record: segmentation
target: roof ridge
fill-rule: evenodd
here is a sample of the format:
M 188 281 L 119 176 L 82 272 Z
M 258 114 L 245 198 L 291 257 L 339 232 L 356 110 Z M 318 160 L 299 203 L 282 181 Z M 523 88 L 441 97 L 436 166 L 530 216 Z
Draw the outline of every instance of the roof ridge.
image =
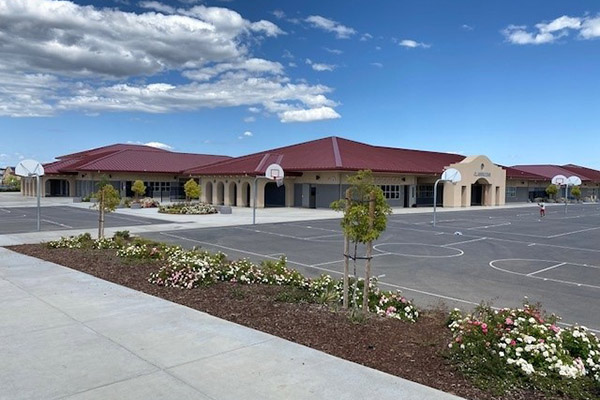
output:
M 111 152 L 105 156 L 99 157 L 84 163 L 78 166 L 78 168 L 85 168 L 87 165 L 101 161 L 107 158 L 124 152 L 128 150 L 127 149 L 124 149 L 113 152 Z
M 376 145 L 365 143 L 350 139 L 340 137 L 332 136 L 339 140 L 358 144 L 374 148 L 393 150 L 411 151 L 412 152 L 427 153 L 432 154 L 430 153 L 449 155 L 455 155 L 465 157 L 467 157 L 462 154 L 448 152 L 436 151 L 423 150 L 406 148 L 400 147 L 396 147 Z
M 332 139 L 332 143 L 334 155 L 335 163 L 336 167 L 340 168 L 344 165 L 343 164 L 337 140 L 337 137 L 333 136 Z

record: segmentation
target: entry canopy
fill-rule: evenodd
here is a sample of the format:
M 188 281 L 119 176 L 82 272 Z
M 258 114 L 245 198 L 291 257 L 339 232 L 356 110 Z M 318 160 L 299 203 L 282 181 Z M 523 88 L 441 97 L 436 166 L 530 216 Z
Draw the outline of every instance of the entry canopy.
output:
M 462 178 L 461 174 L 458 170 L 453 168 L 449 168 L 444 171 L 441 176 L 441 180 L 446 181 L 453 182 L 451 183 L 456 183 L 460 182 Z
M 15 169 L 15 174 L 22 177 L 39 176 L 44 176 L 44 169 L 42 165 L 38 162 L 30 159 L 26 159 L 19 162 Z
M 552 184 L 557 185 L 566 185 L 567 183 L 567 177 L 563 176 L 565 175 L 558 175 L 554 176 L 551 181 Z
M 282 180 L 284 177 L 284 173 L 283 168 L 278 164 L 274 163 L 269 165 L 266 169 L 265 173 L 265 177 L 275 180 Z
M 580 178 L 576 176 L 570 176 L 567 180 L 568 185 L 574 186 L 578 186 L 581 185 L 582 182 Z

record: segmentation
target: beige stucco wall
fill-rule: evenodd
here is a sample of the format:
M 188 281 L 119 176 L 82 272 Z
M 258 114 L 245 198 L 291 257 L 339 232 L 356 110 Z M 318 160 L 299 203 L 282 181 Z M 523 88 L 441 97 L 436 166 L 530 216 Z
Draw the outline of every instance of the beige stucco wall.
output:
M 488 157 L 480 155 L 478 156 L 470 156 L 458 163 L 449 165 L 448 167 L 457 169 L 461 174 L 462 178 L 461 182 L 454 184 L 448 182 L 444 183 L 444 207 L 468 207 L 471 203 L 471 189 L 473 184 L 478 183 L 483 184 L 483 205 L 488 206 L 505 205 L 506 171 L 500 167 L 492 163 Z

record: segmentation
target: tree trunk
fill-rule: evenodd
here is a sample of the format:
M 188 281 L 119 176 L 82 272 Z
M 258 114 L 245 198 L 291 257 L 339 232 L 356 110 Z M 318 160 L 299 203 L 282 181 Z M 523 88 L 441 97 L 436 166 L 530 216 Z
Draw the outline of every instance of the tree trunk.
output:
M 363 297 L 363 313 L 367 314 L 369 311 L 368 305 L 369 295 L 369 290 L 371 275 L 371 261 L 373 245 L 372 241 L 367 242 L 366 254 L 365 277 Z M 374 223 L 375 205 L 375 192 L 371 192 L 369 200 L 369 231 L 373 230 Z
M 343 308 L 346 309 L 348 308 L 349 278 L 349 259 L 350 243 L 350 239 L 346 233 L 344 236 L 344 265 L 343 288 Z M 346 198 L 345 212 L 347 215 L 350 205 L 351 189 L 347 189 L 345 198 Z
M 99 223 L 98 238 L 100 239 L 104 238 L 104 194 L 101 188 L 100 193 L 100 197 L 98 202 L 99 212 Z

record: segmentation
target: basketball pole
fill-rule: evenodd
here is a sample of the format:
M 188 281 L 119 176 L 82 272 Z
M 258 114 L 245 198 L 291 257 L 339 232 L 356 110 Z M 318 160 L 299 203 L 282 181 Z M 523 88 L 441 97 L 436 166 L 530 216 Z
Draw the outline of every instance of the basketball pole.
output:
M 434 190 L 433 209 L 433 227 L 436 227 L 436 214 L 437 196 L 437 187 L 439 182 L 446 182 L 446 180 L 442 179 L 438 179 L 434 184 Z
M 40 182 L 40 178 L 39 174 L 36 174 L 37 197 L 37 231 L 39 232 L 41 229 L 41 209 L 40 205 L 41 199 L 41 192 L 40 194 L 41 187 Z

